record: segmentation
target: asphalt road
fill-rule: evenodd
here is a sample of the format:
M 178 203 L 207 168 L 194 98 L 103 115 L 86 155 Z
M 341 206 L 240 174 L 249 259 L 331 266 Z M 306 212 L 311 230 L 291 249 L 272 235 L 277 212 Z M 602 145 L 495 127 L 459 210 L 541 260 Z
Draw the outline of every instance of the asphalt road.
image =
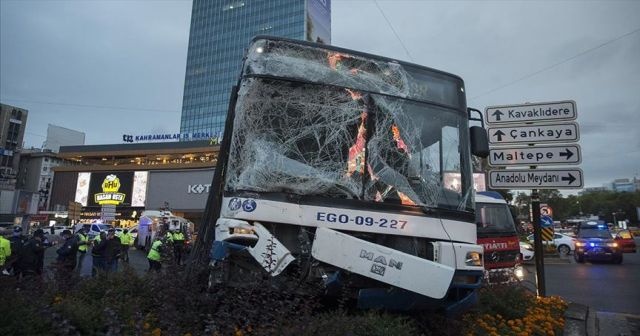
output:
M 624 254 L 624 262 L 620 265 L 605 263 L 592 263 L 588 261 L 583 264 L 579 264 L 574 261 L 573 256 L 565 257 L 565 263 L 545 263 L 545 272 L 547 295 L 558 295 L 570 301 L 587 305 L 599 312 L 611 312 L 633 314 L 640 314 L 640 253 L 631 254 Z M 528 278 L 534 279 L 535 268 L 532 264 L 525 267 L 529 272 Z M 640 239 L 636 237 L 636 243 L 640 248 Z

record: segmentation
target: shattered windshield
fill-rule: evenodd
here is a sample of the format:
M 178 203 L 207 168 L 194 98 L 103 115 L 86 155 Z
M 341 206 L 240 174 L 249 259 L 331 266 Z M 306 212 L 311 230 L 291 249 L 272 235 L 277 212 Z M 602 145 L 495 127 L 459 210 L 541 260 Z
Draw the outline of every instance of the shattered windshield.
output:
M 459 145 L 468 142 L 465 133 L 458 130 L 468 128 L 466 115 L 454 109 L 353 88 L 363 86 L 354 84 L 352 88 L 263 77 L 250 76 L 242 80 L 236 105 L 231 150 L 226 178 L 226 191 L 280 192 L 327 197 L 466 210 L 470 207 L 469 186 L 459 181 L 457 185 L 445 184 L 445 174 L 469 177 L 468 147 Z M 328 74 L 332 74 L 332 64 L 327 61 Z M 392 77 L 397 78 L 409 76 L 401 74 Z M 378 91 L 389 90 L 388 85 Z M 368 85 L 374 81 L 369 77 Z

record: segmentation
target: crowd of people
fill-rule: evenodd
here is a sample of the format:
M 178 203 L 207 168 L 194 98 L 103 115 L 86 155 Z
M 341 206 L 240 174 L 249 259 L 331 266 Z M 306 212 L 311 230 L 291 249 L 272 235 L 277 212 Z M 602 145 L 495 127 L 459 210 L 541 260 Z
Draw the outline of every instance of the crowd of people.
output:
M 119 261 L 129 262 L 129 250 L 134 241 L 132 234 L 126 229 L 118 236 L 113 228 L 103 232 L 91 239 L 85 228 L 81 227 L 75 234 L 69 230 L 65 230 L 60 234 L 63 240 L 59 245 L 48 240 L 42 229 L 35 230 L 31 236 L 23 236 L 22 227 L 15 226 L 11 237 L 7 238 L 0 236 L 0 269 L 3 275 L 14 275 L 20 280 L 26 277 L 34 277 L 41 276 L 44 271 L 44 257 L 46 248 L 57 246 L 56 252 L 57 256 L 55 264 L 56 268 L 61 274 L 68 275 L 74 272 L 80 273 L 86 262 L 91 262 L 92 275 L 113 273 L 117 271 Z M 164 252 L 170 252 L 172 246 L 174 260 L 178 265 L 182 264 L 185 242 L 185 235 L 179 230 L 168 230 L 165 235 L 158 235 L 151 245 L 147 257 L 149 264 L 149 270 L 160 271 Z M 87 253 L 91 253 L 91 258 L 86 258 Z

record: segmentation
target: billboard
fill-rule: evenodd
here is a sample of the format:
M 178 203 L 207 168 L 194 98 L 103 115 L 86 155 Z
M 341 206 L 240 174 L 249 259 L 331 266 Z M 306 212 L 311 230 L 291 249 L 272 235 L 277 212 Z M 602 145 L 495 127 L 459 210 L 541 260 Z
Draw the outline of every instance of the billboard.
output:
M 331 44 L 331 0 L 306 0 L 307 12 L 307 16 L 305 20 L 306 26 L 305 24 L 306 39 L 307 41 L 327 44 Z
M 133 172 L 99 172 L 97 173 L 92 173 L 89 185 L 88 206 L 116 205 L 117 206 L 131 206 L 131 194 L 133 186 Z
M 159 209 L 163 207 L 166 201 L 169 204 L 170 208 L 182 211 L 190 211 L 199 212 L 204 211 L 214 173 L 214 169 L 204 169 L 202 170 L 174 171 L 153 171 L 149 173 L 148 190 L 148 196 L 146 204 L 146 209 Z
M 78 180 L 76 190 L 75 201 L 81 204 L 85 207 L 90 206 L 100 207 L 105 206 L 125 206 L 144 207 L 146 199 L 146 193 L 148 176 L 148 172 L 144 171 L 138 171 L 134 172 L 110 172 L 78 173 Z

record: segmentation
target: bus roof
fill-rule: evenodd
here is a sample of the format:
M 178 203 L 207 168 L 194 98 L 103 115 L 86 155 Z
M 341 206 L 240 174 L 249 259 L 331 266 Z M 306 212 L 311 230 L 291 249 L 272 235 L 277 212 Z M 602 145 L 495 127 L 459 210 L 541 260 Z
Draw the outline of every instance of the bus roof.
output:
M 287 38 L 267 35 L 257 35 L 251 39 L 251 43 L 261 40 L 283 41 L 306 46 L 320 48 L 337 52 L 350 54 L 353 55 L 390 62 L 396 62 L 402 65 L 426 70 L 448 76 L 458 79 L 462 84 L 463 80 L 460 76 L 440 70 L 408 62 L 381 56 L 339 47 L 331 45 Z

